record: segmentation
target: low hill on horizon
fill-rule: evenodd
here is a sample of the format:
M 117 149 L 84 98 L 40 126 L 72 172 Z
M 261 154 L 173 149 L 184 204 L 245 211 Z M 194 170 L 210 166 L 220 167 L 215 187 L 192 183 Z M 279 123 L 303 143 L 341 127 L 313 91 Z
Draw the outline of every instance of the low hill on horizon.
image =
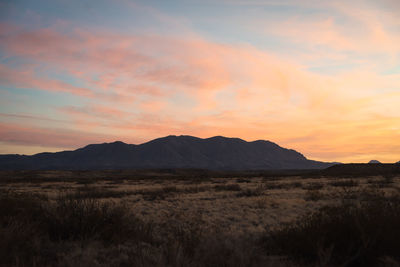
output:
M 191 136 L 175 136 L 171 135 L 153 140 L 139 145 L 127 144 L 120 141 L 100 144 L 93 144 L 71 151 L 66 151 L 51 153 L 46 152 L 29 156 L 25 155 L 0 155 L 0 169 L 5 170 L 94 170 L 162 168 L 192 168 L 216 170 L 271 170 L 294 169 L 322 169 L 336 164 L 309 160 L 300 153 L 294 150 L 284 148 L 270 141 L 260 140 L 250 142 L 237 138 L 230 138 L 219 136 L 204 139 Z
M 381 162 L 377 160 L 371 160 L 367 163 L 370 164 L 381 164 Z
M 332 177 L 359 177 L 364 176 L 362 177 L 375 176 L 382 176 L 391 177 L 394 175 L 400 175 L 400 165 L 395 163 L 348 163 L 346 164 L 338 164 L 316 172 L 312 175 Z

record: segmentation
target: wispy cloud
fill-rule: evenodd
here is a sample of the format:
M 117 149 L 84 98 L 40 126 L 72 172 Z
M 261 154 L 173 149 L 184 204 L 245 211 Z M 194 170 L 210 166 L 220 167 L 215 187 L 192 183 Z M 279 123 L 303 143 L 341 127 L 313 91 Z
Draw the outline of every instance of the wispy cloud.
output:
M 36 117 L 30 124 L 10 123 L 10 113 L 6 122 L 2 121 L 0 140 L 7 143 L 59 147 L 74 147 L 81 144 L 122 139 L 126 141 L 142 141 L 168 134 L 189 134 L 205 137 L 216 135 L 238 136 L 248 140 L 267 139 L 298 150 L 311 157 L 324 160 L 364 160 L 364 156 L 379 156 L 381 160 L 393 161 L 398 154 L 389 151 L 396 147 L 389 141 L 399 138 L 400 112 L 397 106 L 400 100 L 400 73 L 385 73 L 388 66 L 396 66 L 400 53 L 398 23 L 390 14 L 382 19 L 385 10 L 373 11 L 370 4 L 360 7 L 340 1 L 322 4 L 318 1 L 255 1 L 251 2 L 229 1 L 225 5 L 258 5 L 314 8 L 309 18 L 303 14 L 270 20 L 263 18 L 246 18 L 245 24 L 254 32 L 273 38 L 292 46 L 296 54 L 283 55 L 281 50 L 266 49 L 258 44 L 222 42 L 203 36 L 183 23 L 187 18 L 177 20 L 153 7 L 122 1 L 128 8 L 140 10 L 177 29 L 177 34 L 161 34 L 156 31 L 113 31 L 108 28 L 94 28 L 76 27 L 63 21 L 63 27 L 25 27 L 7 22 L 0 25 L 0 87 L 22 88 L 75 96 L 78 103 L 64 103 L 53 106 L 54 114 L 61 114 L 67 125 L 65 129 L 41 126 L 35 124 Z M 334 71 L 323 72 L 312 70 L 316 66 L 329 67 L 333 64 L 344 65 Z
M 94 142 L 102 142 L 106 140 L 111 141 L 115 139 L 115 137 L 81 131 L 72 130 L 68 130 L 64 128 L 59 129 L 55 128 L 44 128 L 32 126 L 9 123 L 0 123 L 0 138 L 2 142 L 28 146 L 32 145 L 46 147 L 75 148 Z

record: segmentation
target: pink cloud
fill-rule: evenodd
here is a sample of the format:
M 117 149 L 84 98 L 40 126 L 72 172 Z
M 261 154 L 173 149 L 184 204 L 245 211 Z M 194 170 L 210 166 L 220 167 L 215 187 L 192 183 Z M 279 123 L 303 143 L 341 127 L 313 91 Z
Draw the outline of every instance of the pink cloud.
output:
M 109 119 L 113 120 L 118 119 L 123 119 L 128 117 L 132 115 L 132 113 L 123 111 L 121 109 L 115 108 L 108 106 L 100 105 L 96 104 L 98 105 L 93 105 L 81 107 L 68 106 L 60 108 L 59 111 L 63 112 L 76 117 L 80 117 L 82 118 L 83 116 L 94 117 Z
M 19 88 L 29 88 L 40 90 L 52 92 L 56 92 L 67 93 L 87 98 L 95 98 L 100 100 L 117 101 L 123 103 L 130 103 L 134 100 L 134 96 L 112 92 L 102 92 L 92 90 L 88 88 L 75 86 L 69 83 L 51 78 L 39 77 L 35 75 L 33 70 L 19 70 L 10 68 L 3 64 L 0 64 L 0 85 L 13 86 Z
M 20 119 L 30 121 L 34 120 L 39 121 L 45 121 L 53 123 L 64 123 L 69 122 L 65 120 L 55 119 L 51 118 L 42 116 L 36 116 L 28 114 L 16 114 L 0 113 L 0 117 L 7 118 L 16 119 Z
M 69 130 L 65 129 L 43 128 L 33 126 L 21 125 L 10 123 L 0 123 L 0 140 L 7 143 L 23 145 L 37 145 L 51 147 L 74 148 L 92 143 L 96 143 L 115 140 L 115 137 L 111 136 L 90 133 L 81 131 Z
M 62 34 L 51 29 L 40 29 L 33 31 L 17 31 L 13 34 L 1 34 L 2 42 L 0 46 L 9 56 L 16 56 L 48 64 L 48 68 L 53 70 L 66 71 L 77 78 L 82 79 L 99 92 L 112 90 L 114 93 L 129 96 L 140 94 L 156 95 L 161 96 L 169 92 L 183 89 L 188 90 L 207 90 L 212 88 L 216 90 L 229 84 L 229 78 L 222 64 L 217 61 L 203 58 L 212 56 L 212 45 L 202 41 L 189 41 L 151 36 L 126 36 L 107 33 L 95 34 L 78 30 L 68 34 Z M 61 84 L 54 84 L 56 89 L 62 88 Z M 202 52 L 197 56 L 197 49 Z M 160 54 L 169 56 L 163 58 Z M 95 80 L 92 76 L 98 76 Z M 86 69 L 91 71 L 81 71 Z
M 94 95 L 90 89 L 79 87 L 73 86 L 67 83 L 55 80 L 39 78 L 35 77 L 31 71 L 20 71 L 12 69 L 0 63 L 0 84 L 6 85 L 10 85 L 22 88 L 34 88 L 47 91 L 61 92 L 65 92 L 73 94 L 80 96 L 90 97 Z
M 71 125 L 77 132 L 66 131 L 64 136 L 62 129 L 48 129 L 6 124 L 0 133 L 0 140 L 7 142 L 59 146 L 76 146 L 73 141 L 57 141 L 57 139 L 77 139 L 79 144 L 107 140 L 108 136 L 121 136 L 146 140 L 169 134 L 188 134 L 206 137 L 217 135 L 237 136 L 247 139 L 269 139 L 307 154 L 318 148 L 316 153 L 310 154 L 329 161 L 327 150 L 333 155 L 341 155 L 338 151 L 367 151 L 371 153 L 378 150 L 362 150 L 382 137 L 388 140 L 399 137 L 390 127 L 399 123 L 396 111 L 398 96 L 390 93 L 399 88 L 399 75 L 382 75 L 368 69 L 353 70 L 334 75 L 322 75 L 307 71 L 307 66 L 278 57 L 249 45 L 227 45 L 208 41 L 195 36 L 188 38 L 114 34 L 104 31 L 93 32 L 78 30 L 62 33 L 54 29 L 25 30 L 11 31 L 6 29 L 0 31 L 1 40 L 0 47 L 9 57 L 15 57 L 46 66 L 39 70 L 23 66 L 13 69 L 0 64 L 0 79 L 3 84 L 67 93 L 84 97 L 86 106 L 70 106 L 58 109 L 71 119 Z M 309 41 L 320 33 L 319 44 L 341 49 L 352 49 L 359 44 L 339 31 L 332 20 L 325 20 L 305 38 Z M 45 76 L 48 69 L 69 74 L 89 88 L 78 87 Z M 376 118 L 384 113 L 382 105 L 392 113 L 393 120 Z M 291 37 L 299 38 L 298 30 L 286 31 Z M 387 94 L 381 92 L 380 88 L 391 91 Z M 391 145 L 385 142 L 383 146 L 387 149 Z
M 322 44 L 336 50 L 345 50 L 353 52 L 363 56 L 377 54 L 382 54 L 395 57 L 400 52 L 400 48 L 396 44 L 400 42 L 400 38 L 399 31 L 395 31 L 397 22 L 390 20 L 398 15 L 390 12 L 385 12 L 375 6 L 366 4 L 361 6 L 356 3 L 352 4 L 347 1 L 334 1 L 326 4 L 326 8 L 331 8 L 343 16 L 347 16 L 351 23 L 340 23 L 340 21 L 329 19 L 304 22 L 297 20 L 288 23 L 282 28 L 282 33 L 294 38 L 298 38 L 298 42 L 307 42 L 311 45 L 315 45 Z

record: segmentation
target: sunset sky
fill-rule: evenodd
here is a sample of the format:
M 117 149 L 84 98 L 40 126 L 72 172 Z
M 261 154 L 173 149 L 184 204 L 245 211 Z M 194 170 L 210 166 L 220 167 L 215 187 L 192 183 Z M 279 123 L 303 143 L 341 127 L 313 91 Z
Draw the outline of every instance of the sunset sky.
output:
M 111 142 L 117 140 L 137 144 L 168 135 L 191 135 L 204 138 L 219 135 L 242 138 L 248 141 L 264 139 L 301 152 L 308 158 L 322 161 L 365 162 L 374 159 L 384 162 L 400 161 L 400 0 L 360 1 L 230 0 L 90 1 L 54 0 L 0 1 L 0 154 L 12 153 L 27 154 L 74 149 L 92 143 Z

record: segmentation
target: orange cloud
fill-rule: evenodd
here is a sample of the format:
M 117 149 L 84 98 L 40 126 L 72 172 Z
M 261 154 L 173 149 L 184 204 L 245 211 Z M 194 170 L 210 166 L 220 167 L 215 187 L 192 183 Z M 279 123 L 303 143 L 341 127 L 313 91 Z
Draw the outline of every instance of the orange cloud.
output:
M 237 136 L 248 140 L 267 139 L 298 150 L 309 156 L 324 160 L 350 160 L 356 158 L 361 159 L 361 153 L 382 157 L 377 159 L 385 161 L 393 160 L 399 155 L 389 149 L 396 147 L 388 141 L 398 139 L 399 111 L 397 107 L 400 75 L 383 75 L 370 68 L 343 71 L 334 75 L 324 75 L 310 72 L 304 64 L 283 59 L 249 45 L 230 45 L 211 42 L 195 36 L 188 38 L 113 34 L 106 32 L 88 32 L 77 30 L 67 33 L 61 33 L 52 28 L 33 31 L 0 31 L 1 41 L 0 48 L 11 57 L 18 57 L 45 65 L 40 71 L 44 76 L 47 69 L 54 67 L 54 71 L 66 72 L 89 88 L 77 87 L 63 81 L 35 76 L 33 70 L 17 70 L 0 65 L 0 77 L 3 84 L 69 93 L 85 97 L 85 106 L 70 106 L 57 109 L 71 118 L 71 126 L 78 131 L 63 136 L 59 129 L 44 134 L 45 130 L 17 125 L 5 125 L 0 137 L 2 141 L 57 146 L 63 146 L 109 140 L 109 136 L 118 139 L 146 140 L 169 134 L 188 134 L 204 137 L 216 135 Z M 327 19 L 304 39 L 318 38 L 312 34 L 321 34 L 318 43 L 341 49 L 354 49 L 358 44 L 352 38 L 337 31 L 335 23 Z M 78 143 L 55 140 L 77 137 Z M 299 39 L 297 29 L 286 33 Z M 81 137 L 81 133 L 86 133 L 88 137 Z M 32 139 L 27 140 L 31 131 Z

